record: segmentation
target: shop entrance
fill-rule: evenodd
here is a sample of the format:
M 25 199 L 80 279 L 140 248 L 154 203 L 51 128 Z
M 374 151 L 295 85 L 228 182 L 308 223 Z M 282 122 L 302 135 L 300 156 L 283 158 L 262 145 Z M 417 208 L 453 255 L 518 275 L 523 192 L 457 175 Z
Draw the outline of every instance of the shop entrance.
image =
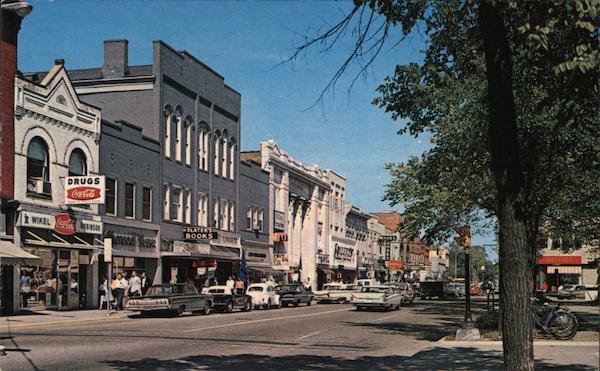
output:
M 14 285 L 13 274 L 14 266 L 10 265 L 2 265 L 0 268 L 0 288 L 1 294 L 0 298 L 1 302 L 0 309 L 0 315 L 8 314 L 13 312 L 14 305 L 13 300 L 13 289 Z

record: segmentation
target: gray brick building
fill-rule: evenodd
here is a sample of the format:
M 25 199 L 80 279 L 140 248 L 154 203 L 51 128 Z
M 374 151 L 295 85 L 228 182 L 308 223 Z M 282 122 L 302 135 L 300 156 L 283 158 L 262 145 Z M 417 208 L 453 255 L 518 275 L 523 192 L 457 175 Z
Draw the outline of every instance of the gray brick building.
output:
M 269 277 L 279 278 L 283 275 L 281 271 L 272 270 L 273 260 L 273 252 L 270 236 L 273 231 L 271 221 L 269 217 L 270 194 L 269 189 L 269 173 L 261 168 L 261 164 L 250 160 L 240 162 L 240 200 L 238 218 L 242 247 L 246 257 L 249 276 L 251 282 L 256 282 Z
M 105 237 L 111 236 L 113 243 L 113 276 L 118 272 L 145 271 L 150 279 L 160 283 L 160 274 L 156 271 L 160 265 L 160 228 L 161 216 L 160 197 L 162 186 L 159 175 L 161 159 L 159 142 L 143 135 L 142 128 L 125 121 L 109 122 L 103 120 L 100 141 L 100 173 L 106 176 L 106 194 L 105 204 L 100 207 Z M 106 274 L 106 264 L 100 264 L 100 277 Z M 105 263 L 102 255 L 101 263 Z
M 69 75 L 81 99 L 102 109 L 103 119 L 110 121 L 123 120 L 141 125 L 144 135 L 159 142 L 161 160 L 157 170 L 161 191 L 153 193 L 160 202 L 160 262 L 156 273 L 165 281 L 182 281 L 196 278 L 197 274 L 215 275 L 221 283 L 227 276 L 238 273 L 241 254 L 240 234 L 237 220 L 239 200 L 239 161 L 241 95 L 225 84 L 222 76 L 187 52 L 176 50 L 161 41 L 153 41 L 152 64 L 128 66 L 128 40 L 106 40 L 104 44 L 104 59 L 102 67 L 69 71 Z M 218 238 L 210 241 L 183 241 L 183 227 L 211 227 L 218 232 Z

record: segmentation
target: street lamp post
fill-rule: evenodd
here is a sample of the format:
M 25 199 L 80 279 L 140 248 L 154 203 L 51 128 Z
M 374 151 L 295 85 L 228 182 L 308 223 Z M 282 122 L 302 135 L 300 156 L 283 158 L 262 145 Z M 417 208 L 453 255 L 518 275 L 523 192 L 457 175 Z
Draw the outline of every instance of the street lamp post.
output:
M 455 229 L 460 237 L 455 239 L 464 249 L 465 259 L 464 263 L 465 269 L 465 314 L 463 324 L 457 331 L 456 336 L 456 340 L 460 341 L 467 340 L 479 340 L 480 336 L 478 329 L 475 328 L 471 315 L 470 300 L 470 284 L 471 280 L 470 275 L 470 255 L 471 239 L 470 226 L 466 226 Z

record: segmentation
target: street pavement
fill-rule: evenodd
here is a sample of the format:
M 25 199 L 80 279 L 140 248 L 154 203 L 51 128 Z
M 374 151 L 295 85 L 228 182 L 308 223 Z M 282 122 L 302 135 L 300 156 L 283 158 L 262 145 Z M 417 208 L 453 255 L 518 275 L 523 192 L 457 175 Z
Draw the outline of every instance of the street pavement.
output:
M 0 320 L 0 343 L 7 348 L 7 356 L 0 356 L 0 370 L 176 370 L 272 370 L 295 369 L 432 370 L 445 369 L 485 370 L 502 368 L 501 344 L 492 342 L 465 343 L 440 341 L 446 336 L 454 333 L 462 314 L 462 302 L 418 301 L 413 305 L 391 312 L 357 312 L 349 305 L 316 305 L 304 307 L 209 315 L 187 315 L 177 318 L 142 318 L 117 315 L 106 318 L 104 312 L 91 311 L 56 321 L 36 319 L 32 316 L 7 317 Z M 541 369 L 562 370 L 598 370 L 598 347 L 592 342 L 547 342 L 536 344 L 537 367 Z

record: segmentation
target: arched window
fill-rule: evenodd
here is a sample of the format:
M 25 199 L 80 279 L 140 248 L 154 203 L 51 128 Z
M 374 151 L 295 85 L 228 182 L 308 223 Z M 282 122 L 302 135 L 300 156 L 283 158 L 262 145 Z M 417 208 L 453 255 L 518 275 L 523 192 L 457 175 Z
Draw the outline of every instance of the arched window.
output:
M 87 166 L 86 157 L 84 153 L 79 149 L 72 150 L 69 160 L 69 167 L 68 176 L 83 176 L 87 175 Z
M 50 177 L 49 170 L 49 158 L 48 147 L 44 140 L 38 137 L 34 137 L 30 142 L 27 151 L 27 190 L 31 192 L 40 193 L 51 193 L 43 191 L 44 186 L 39 186 L 38 181 L 49 182 Z
M 220 136 L 218 132 L 216 132 L 214 136 L 214 141 L 213 139 L 214 145 L 213 144 L 214 152 L 214 173 L 215 175 L 219 175 L 219 165 L 220 159 L 219 161 Z
M 223 178 L 227 178 L 228 174 L 228 141 L 227 137 L 223 137 L 225 138 L 222 138 L 222 160 L 221 175 Z
M 236 148 L 235 139 L 231 138 L 229 145 L 229 176 L 230 180 L 234 180 L 235 178 L 235 164 Z
M 198 145 L 198 168 L 201 170 L 208 170 L 208 135 L 209 137 L 207 130 L 203 128 L 199 128 Z
M 170 107 L 166 107 L 164 113 L 164 154 L 166 158 L 171 158 L 171 130 L 173 115 Z
M 190 117 L 187 117 L 184 126 L 186 131 L 185 146 L 185 161 L 186 165 L 191 165 L 192 159 L 191 160 L 192 154 L 192 133 L 193 129 L 192 120 Z

